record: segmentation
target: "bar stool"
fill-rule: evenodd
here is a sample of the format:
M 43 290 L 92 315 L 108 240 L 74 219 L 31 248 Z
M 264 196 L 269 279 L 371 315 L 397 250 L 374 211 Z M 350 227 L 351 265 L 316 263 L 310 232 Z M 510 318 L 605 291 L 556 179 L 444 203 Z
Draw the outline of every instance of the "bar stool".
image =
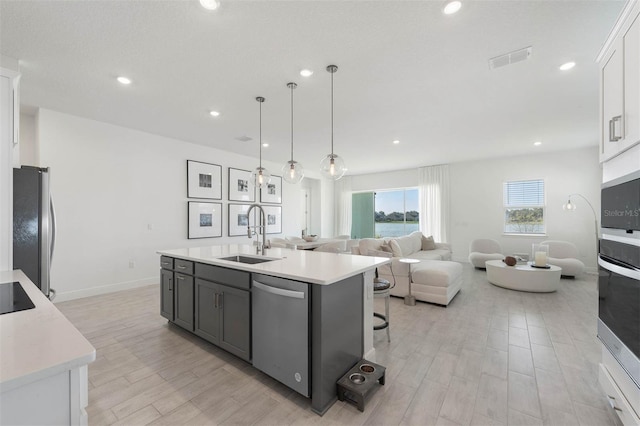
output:
M 375 278 L 373 283 L 374 285 L 374 298 L 385 298 L 385 315 L 375 312 L 373 313 L 374 317 L 378 318 L 383 320 L 383 323 L 378 325 L 374 325 L 374 330 L 381 330 L 386 328 L 387 332 L 388 342 L 390 342 L 390 326 L 389 322 L 390 320 L 389 311 L 390 289 L 391 285 L 389 281 L 385 279 L 379 278 Z

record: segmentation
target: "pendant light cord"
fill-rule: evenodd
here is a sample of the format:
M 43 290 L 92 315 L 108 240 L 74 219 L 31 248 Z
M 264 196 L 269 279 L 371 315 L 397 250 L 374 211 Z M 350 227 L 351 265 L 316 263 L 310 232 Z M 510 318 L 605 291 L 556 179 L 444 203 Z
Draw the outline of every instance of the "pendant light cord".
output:
M 294 135 L 293 137 L 294 131 L 294 96 L 293 94 L 295 86 L 295 83 L 291 84 L 290 83 L 291 91 L 291 161 L 293 164 L 294 154 L 293 150 L 294 148 Z
M 260 169 L 262 169 L 262 165 L 261 161 L 262 157 L 261 158 L 262 138 L 262 124 L 261 111 L 262 101 L 259 101 L 259 165 Z
M 334 75 L 335 71 L 332 71 L 331 74 L 331 156 L 333 159 L 334 151 L 334 125 L 333 121 L 334 117 L 334 98 L 333 100 L 334 92 L 334 85 L 333 87 L 334 81 Z

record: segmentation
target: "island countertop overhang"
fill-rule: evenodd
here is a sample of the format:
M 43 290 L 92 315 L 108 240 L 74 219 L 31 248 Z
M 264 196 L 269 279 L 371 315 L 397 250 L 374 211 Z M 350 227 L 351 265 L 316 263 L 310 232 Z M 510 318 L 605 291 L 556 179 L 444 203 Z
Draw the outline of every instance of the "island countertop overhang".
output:
M 254 246 L 243 244 L 228 244 L 165 250 L 158 250 L 158 254 L 174 258 L 250 272 L 257 273 L 322 285 L 329 285 L 355 275 L 374 269 L 379 266 L 390 262 L 389 258 L 353 255 L 345 253 L 332 253 L 280 248 L 267 249 L 265 256 L 256 255 Z M 250 264 L 220 259 L 232 255 L 240 255 L 270 258 L 276 260 L 255 264 Z

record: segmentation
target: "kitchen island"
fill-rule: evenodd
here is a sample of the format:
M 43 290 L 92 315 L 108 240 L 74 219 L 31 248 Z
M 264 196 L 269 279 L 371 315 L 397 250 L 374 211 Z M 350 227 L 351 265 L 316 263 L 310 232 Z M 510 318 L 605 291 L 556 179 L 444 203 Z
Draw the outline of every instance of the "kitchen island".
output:
M 245 360 L 303 395 L 311 398 L 311 407 L 318 415 L 326 412 L 336 399 L 336 381 L 363 357 L 373 357 L 373 276 L 376 267 L 390 261 L 386 258 L 276 248 L 267 250 L 264 256 L 256 254 L 256 248 L 249 245 L 221 245 L 158 251 L 161 256 L 161 314 L 174 323 Z
M 88 400 L 88 388 L 87 365 L 95 360 L 96 354 L 94 347 L 83 336 L 20 270 L 0 272 L 0 283 L 18 282 L 33 304 L 33 308 L 0 315 L 0 424 L 6 425 L 27 424 L 34 425 L 62 424 L 87 425 L 86 407 Z M 11 295 L 3 294 L 7 299 L 2 302 L 7 304 Z

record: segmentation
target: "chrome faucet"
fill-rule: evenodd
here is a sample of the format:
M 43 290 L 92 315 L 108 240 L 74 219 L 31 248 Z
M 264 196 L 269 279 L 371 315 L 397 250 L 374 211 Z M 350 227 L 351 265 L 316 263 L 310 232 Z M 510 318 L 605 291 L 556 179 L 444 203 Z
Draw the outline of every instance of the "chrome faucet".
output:
M 266 215 L 261 205 L 257 204 L 252 204 L 249 208 L 247 212 L 247 218 L 249 218 L 252 210 L 257 207 L 260 211 L 261 225 L 256 225 L 252 227 L 255 228 L 260 228 L 262 231 L 262 243 L 260 243 L 258 239 L 258 235 L 256 232 L 256 254 L 260 254 L 265 255 L 265 249 L 269 248 L 266 239 Z M 249 239 L 253 236 L 251 228 L 249 224 L 247 227 L 247 233 Z

